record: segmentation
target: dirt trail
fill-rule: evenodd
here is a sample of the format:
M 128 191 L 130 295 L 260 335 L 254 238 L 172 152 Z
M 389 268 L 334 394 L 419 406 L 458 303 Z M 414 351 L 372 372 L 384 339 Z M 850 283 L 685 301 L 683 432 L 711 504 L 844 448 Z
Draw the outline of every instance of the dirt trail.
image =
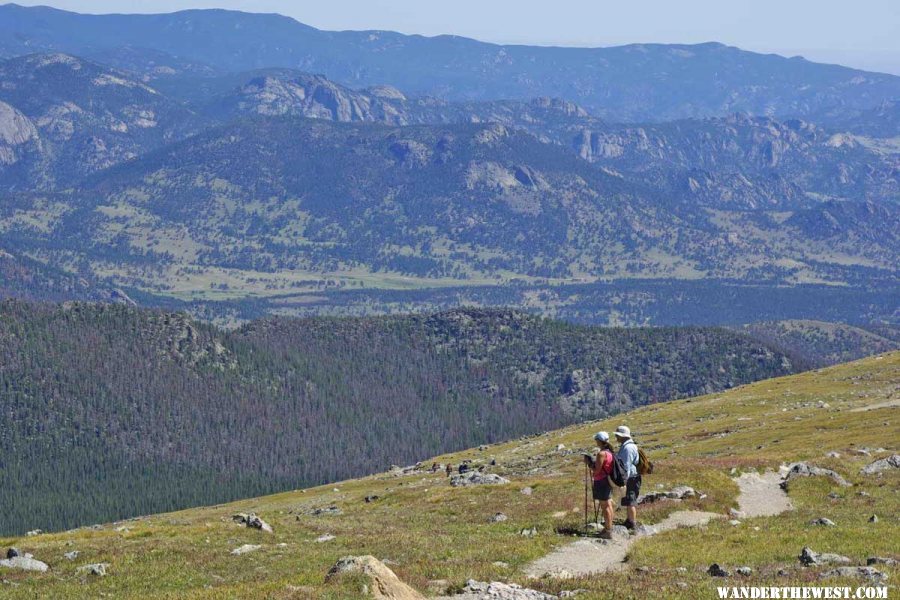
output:
M 622 569 L 631 544 L 642 537 L 671 530 L 680 527 L 702 526 L 723 515 L 715 513 L 689 510 L 675 512 L 659 523 L 651 527 L 645 534 L 634 536 L 615 534 L 613 540 L 583 539 L 564 545 L 526 567 L 525 574 L 532 577 L 569 574 L 575 576 L 607 572 Z M 775 516 L 793 508 L 789 498 L 780 486 L 782 475 L 775 472 L 768 472 L 761 475 L 757 473 L 746 473 L 734 479 L 740 489 L 738 503 L 741 513 L 746 517 Z
M 636 539 L 681 527 L 689 527 L 705 525 L 713 519 L 722 518 L 721 514 L 699 511 L 677 511 L 659 523 L 652 526 L 652 530 L 646 534 L 636 536 L 615 534 L 613 540 L 582 539 L 561 547 L 526 567 L 525 572 L 529 577 L 540 577 L 546 574 L 555 574 L 560 575 L 564 572 L 575 576 L 607 572 L 623 568 L 628 550 Z
M 774 516 L 792 509 L 792 504 L 787 494 L 780 486 L 783 476 L 776 472 L 769 471 L 761 475 L 755 472 L 745 473 L 734 480 L 741 490 L 737 500 L 740 512 L 746 517 Z

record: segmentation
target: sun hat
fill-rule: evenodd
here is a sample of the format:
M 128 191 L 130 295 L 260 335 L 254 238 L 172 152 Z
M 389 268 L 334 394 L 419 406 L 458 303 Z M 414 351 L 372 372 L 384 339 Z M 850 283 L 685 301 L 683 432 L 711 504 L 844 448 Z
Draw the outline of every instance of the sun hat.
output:
M 600 431 L 594 435 L 594 440 L 598 441 L 607 442 L 609 441 L 609 434 L 605 431 Z
M 624 425 L 620 425 L 614 432 L 617 437 L 627 438 L 630 439 L 631 437 L 630 428 Z

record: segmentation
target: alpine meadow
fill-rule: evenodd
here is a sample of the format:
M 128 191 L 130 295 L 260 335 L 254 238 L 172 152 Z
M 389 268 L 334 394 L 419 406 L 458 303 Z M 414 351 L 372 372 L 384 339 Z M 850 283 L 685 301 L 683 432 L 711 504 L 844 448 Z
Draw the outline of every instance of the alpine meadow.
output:
M 579 0 L 448 6 L 392 0 L 391 6 L 348 0 L 313 6 L 284 2 L 125 3 L 110 15 L 108 2 L 74 0 L 50 6 L 0 5 L 0 598 L 516 600 L 676 598 L 893 597 L 900 572 L 900 73 L 896 7 L 881 0 L 848 11 L 835 0 L 822 0 L 789 35 L 782 22 L 761 26 L 760 14 L 795 20 L 803 7 L 741 0 L 712 8 L 699 0 L 612 7 Z M 805 45 L 849 65 L 878 55 L 894 74 L 808 60 L 787 50 Z M 491 30 L 485 42 L 459 34 Z M 590 42 L 578 37 L 596 20 Z

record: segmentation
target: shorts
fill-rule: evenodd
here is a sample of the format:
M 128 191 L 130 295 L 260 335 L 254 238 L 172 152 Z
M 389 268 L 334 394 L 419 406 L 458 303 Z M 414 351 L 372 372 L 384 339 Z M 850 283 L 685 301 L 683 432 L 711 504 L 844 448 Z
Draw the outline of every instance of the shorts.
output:
M 593 496 L 594 500 L 608 501 L 611 497 L 612 491 L 608 476 L 602 479 L 593 481 Z
M 642 479 L 640 474 L 627 479 L 625 488 L 626 488 L 625 494 L 621 501 L 621 506 L 636 506 L 640 491 Z

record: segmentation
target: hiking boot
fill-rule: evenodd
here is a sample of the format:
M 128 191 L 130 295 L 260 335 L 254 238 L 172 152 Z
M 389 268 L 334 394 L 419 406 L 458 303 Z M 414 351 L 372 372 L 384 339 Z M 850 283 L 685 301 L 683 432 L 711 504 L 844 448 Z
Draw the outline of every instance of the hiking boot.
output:
M 635 527 L 636 526 L 634 522 L 630 520 L 626 520 L 624 523 L 624 527 L 628 529 L 630 531 L 634 531 Z
M 607 540 L 611 540 L 613 539 L 612 532 L 610 529 L 603 529 L 600 533 L 598 537 L 601 539 Z

